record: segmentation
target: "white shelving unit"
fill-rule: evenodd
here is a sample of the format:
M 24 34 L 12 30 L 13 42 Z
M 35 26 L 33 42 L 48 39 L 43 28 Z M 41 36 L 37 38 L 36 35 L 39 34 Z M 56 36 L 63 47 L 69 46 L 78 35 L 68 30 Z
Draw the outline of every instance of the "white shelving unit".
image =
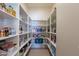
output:
M 30 22 L 28 22 L 32 20 L 30 18 L 22 7 L 21 4 L 17 4 L 13 5 L 17 8 L 15 8 L 16 13 L 16 17 L 5 11 L 1 9 L 0 10 L 0 27 L 4 26 L 3 27 L 6 25 L 7 26 L 11 26 L 9 27 L 14 28 L 15 32 L 15 34 L 7 35 L 9 36 L 0 37 L 0 42 L 3 41 L 4 42 L 9 41 L 13 42 L 15 44 L 16 42 L 16 45 L 10 48 L 8 48 L 8 52 L 6 56 L 12 56 L 19 55 L 20 50 L 27 44 L 29 43 L 30 40 L 31 42 L 31 37 L 29 37 L 29 33 L 31 33 L 31 31 L 27 29 L 31 28 L 28 26 L 30 25 L 31 26 Z M 22 40 L 26 40 L 25 41 L 20 47 L 20 38 L 21 40 L 20 36 L 24 36 L 22 38 Z M 28 50 L 30 49 L 31 45 L 31 44 L 27 46 L 28 49 L 26 51 L 23 55 L 26 55 Z M 20 27 L 21 25 L 22 27 L 23 28 Z M 10 5 L 11 5 L 11 4 L 10 3 Z M 13 41 L 11 41 L 11 40 L 12 40 Z M 0 52 L 0 54 L 1 54 L 1 53 Z
M 32 27 L 30 26 L 32 26 L 31 22 L 31 18 L 29 17 L 27 13 L 23 8 L 21 4 L 16 4 L 15 7 L 17 8 L 14 8 L 16 12 L 16 17 L 5 11 L 1 9 L 0 10 L 0 28 L 5 26 L 10 27 L 11 27 L 13 31 L 12 34 L 11 34 L 7 36 L 0 37 L 0 42 L 5 42 L 9 41 L 13 43 L 13 44 L 17 44 L 16 45 L 10 48 L 8 48 L 8 52 L 6 56 L 13 56 L 18 55 L 19 57 L 20 53 L 22 56 L 25 56 L 29 50 L 32 45 L 32 44 L 28 42 L 32 42 L 30 41 L 35 38 L 32 37 L 32 34 L 43 34 L 47 35 L 48 33 L 49 37 L 45 37 L 45 39 L 47 39 L 56 49 L 56 45 L 51 39 L 51 34 L 55 35 L 57 34 L 53 32 L 51 27 L 53 26 L 50 26 L 54 24 L 51 24 L 55 22 L 56 21 L 52 22 L 51 19 L 52 21 L 52 13 L 50 17 L 49 15 L 49 19 L 46 23 L 48 24 L 46 25 L 44 25 L 40 26 L 40 27 L 45 28 L 45 31 L 39 32 L 32 32 Z M 48 43 L 47 45 L 50 50 L 52 55 L 53 55 L 52 50 L 49 45 Z M 25 49 L 24 54 L 23 52 L 22 55 L 20 51 L 23 49 Z M 55 14 L 54 15 L 56 14 L 55 11 L 51 12 Z M 26 46 L 26 49 L 23 47 Z M 10 42 L 9 46 L 11 44 Z M 39 26 L 36 26 L 38 27 L 39 27 Z M 49 32 L 48 30 L 49 28 Z M 0 54 L 1 56 L 1 52 Z
M 56 44 L 50 40 L 51 39 L 47 37 L 44 39 L 47 39 L 56 49 Z
M 32 45 L 31 43 L 30 46 L 28 46 L 24 54 L 23 55 L 23 56 L 27 56 L 26 55 L 31 47 Z
M 53 37 L 56 37 L 56 6 L 54 4 L 54 7 L 52 11 L 50 16 L 49 17 L 47 23 L 48 21 L 47 25 L 48 23 L 47 30 L 48 36 L 44 38 L 47 39 L 50 44 L 47 43 L 47 45 L 52 55 L 54 55 L 53 51 L 52 53 L 52 48 L 50 47 L 51 45 L 55 47 L 56 49 L 56 38 Z M 54 30 L 54 28 L 55 28 L 55 29 Z M 56 51 L 55 52 L 56 54 Z
M 26 36 L 26 38 L 25 39 L 22 37 L 25 41 L 23 42 L 24 43 L 19 46 L 19 53 L 20 53 L 20 51 L 25 45 L 28 44 L 32 39 L 31 37 L 29 37 L 29 33 L 31 33 L 29 29 L 30 29 L 29 25 L 31 26 L 29 21 L 31 21 L 29 16 L 27 15 L 27 13 L 24 11 L 24 9 L 22 8 L 22 6 L 20 6 L 20 13 L 19 14 L 20 14 L 20 24 L 19 25 L 20 32 L 23 32 L 20 34 L 20 36 L 23 36 L 24 35 L 24 37 Z M 22 54 L 23 56 L 27 54 L 27 52 L 26 52 L 28 50 L 28 52 L 31 46 L 31 44 L 27 46 L 27 49 L 25 50 L 26 53 L 24 53 Z M 22 27 L 22 28 L 21 28 Z M 26 35 L 27 35 L 27 36 Z M 20 38 L 20 37 L 19 38 Z
M 24 46 L 30 41 L 33 39 L 29 38 L 28 39 L 25 43 L 23 43 L 19 49 L 19 50 Z
M 53 57 L 54 55 L 52 52 L 52 50 L 49 45 L 50 44 L 47 44 L 48 48 L 49 48 L 50 52 L 52 55 Z
M 6 56 L 15 56 L 17 53 L 18 51 L 19 50 L 15 48 L 13 52 L 14 53 L 12 53 Z
M 16 35 L 10 35 L 6 37 L 1 37 L 0 40 L 6 40 L 6 39 L 18 36 L 18 34 L 14 34 Z

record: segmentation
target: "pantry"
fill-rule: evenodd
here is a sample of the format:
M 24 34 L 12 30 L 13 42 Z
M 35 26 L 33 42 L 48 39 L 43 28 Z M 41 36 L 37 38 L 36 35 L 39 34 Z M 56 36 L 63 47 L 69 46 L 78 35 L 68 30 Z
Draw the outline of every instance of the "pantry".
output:
M 33 15 L 28 15 L 30 14 L 28 13 L 30 8 L 26 8 L 26 6 L 31 6 L 33 6 L 33 4 L 31 5 L 31 3 L 29 4 L 25 3 L 19 4 L 21 3 L 0 3 L 0 56 L 35 56 L 33 55 L 43 56 L 45 54 L 46 56 L 46 53 L 44 52 L 48 51 L 47 54 L 49 56 L 56 56 L 56 8 L 55 4 L 51 3 L 52 4 L 48 3 L 50 4 L 47 3 L 47 5 L 41 4 L 40 3 L 36 5 L 38 6 L 36 7 L 43 7 L 41 8 L 46 7 L 44 8 L 50 7 L 51 10 L 49 11 L 51 11 L 47 18 L 45 19 L 47 20 L 37 20 L 39 19 L 35 20 L 33 19 L 34 15 L 35 13 L 32 14 Z M 35 54 L 36 50 L 37 52 L 39 49 L 40 51 Z M 33 12 L 29 13 L 31 14 Z M 34 9 L 33 11 L 35 12 Z M 37 16 L 39 15 L 35 15 L 36 16 Z M 40 55 L 37 54 L 42 54 Z M 38 18 L 40 17 L 36 17 Z

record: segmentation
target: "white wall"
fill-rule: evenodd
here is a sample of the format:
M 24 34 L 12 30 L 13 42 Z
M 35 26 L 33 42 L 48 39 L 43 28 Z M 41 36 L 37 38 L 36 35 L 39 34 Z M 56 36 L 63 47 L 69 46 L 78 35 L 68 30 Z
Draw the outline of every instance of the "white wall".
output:
M 70 56 L 74 55 L 78 55 L 79 57 L 79 4 L 73 4 L 75 3 L 71 4 L 57 4 L 57 55 L 63 55 L 67 56 L 72 55 Z

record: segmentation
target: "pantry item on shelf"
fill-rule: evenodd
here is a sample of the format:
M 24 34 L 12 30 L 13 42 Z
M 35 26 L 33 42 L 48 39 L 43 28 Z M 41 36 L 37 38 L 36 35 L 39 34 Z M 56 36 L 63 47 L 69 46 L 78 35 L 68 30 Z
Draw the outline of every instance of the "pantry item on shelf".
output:
M 2 7 L 3 3 L 0 3 L 0 9 L 4 8 Z
M 5 36 L 8 36 L 9 34 L 9 27 L 4 27 Z
M 0 50 L 0 56 L 7 56 L 7 52 L 2 50 Z
M 12 12 L 13 17 L 14 16 L 16 16 L 16 11 L 14 9 Z
M 8 55 L 10 55 L 14 53 L 14 51 L 18 48 L 15 46 L 13 47 L 8 49 Z
M 56 35 L 54 36 L 55 40 L 54 38 L 54 43 L 56 43 Z
M 11 33 L 12 29 L 11 26 L 10 28 L 9 26 L 9 35 L 12 35 L 12 31 Z
M 0 50 L 7 51 L 9 50 L 3 48 L 1 47 L 5 44 L 5 40 L 1 40 L 0 43 Z
M 48 26 L 48 32 L 50 32 L 50 26 Z
M 19 41 L 20 43 L 19 42 L 20 46 L 25 42 L 26 42 L 26 38 L 25 40 L 24 35 L 20 35 L 19 37 L 20 39 Z
M 5 12 L 10 13 L 10 11 L 8 7 L 5 9 Z
M 24 54 L 27 48 L 28 44 L 26 44 L 22 49 L 21 47 L 20 54 L 22 56 Z
M 6 8 L 6 12 L 10 13 L 11 15 L 12 13 L 12 9 L 14 9 L 10 6 Z
M 56 35 L 52 34 L 51 35 L 51 39 L 55 44 L 56 42 Z
M 20 33 L 22 33 L 23 29 L 24 28 L 20 27 Z
M 2 31 L 3 33 L 2 29 L 2 26 L 0 26 L 0 37 L 2 37 Z
M 5 35 L 4 29 L 1 27 L 0 28 L 0 37 L 4 37 Z
M 35 43 L 38 44 L 42 44 L 43 42 L 43 38 L 38 37 L 38 38 L 35 39 Z
M 36 37 L 36 34 L 33 34 L 33 37 Z
M 1 28 L 0 33 L 0 37 L 4 37 L 5 35 L 4 29 L 3 31 Z
M 1 36 L 1 29 L 0 31 L 0 38 Z
M 51 34 L 51 40 L 54 41 L 54 36 L 55 35 Z
M 10 40 L 6 39 L 8 40 L 1 40 L 0 43 L 0 50 L 7 52 L 7 55 L 11 55 L 16 48 L 16 46 L 17 44 L 12 41 L 14 40 Z M 3 54 L 1 53 L 0 53 L 1 56 Z
M 24 43 L 27 39 L 27 34 L 25 34 L 24 37 Z
M 15 47 L 16 43 L 10 42 L 5 42 L 4 40 L 4 44 L 0 45 L 0 49 L 4 51 L 9 51 L 7 50 L 13 47 Z
M 23 34 L 25 35 L 20 35 L 19 38 L 20 38 L 19 42 L 21 42 L 19 44 L 20 46 L 26 42 L 27 38 L 27 34 Z
M 10 14 L 14 16 L 16 16 L 16 12 L 10 4 L 6 9 L 5 11 Z
M 5 3 L 0 3 L 0 9 L 5 10 L 6 8 L 6 7 Z
M 55 43 L 56 43 L 56 35 L 52 34 L 51 40 Z
M 0 37 L 3 37 L 8 36 L 12 34 L 11 29 L 12 31 L 11 27 L 6 26 L 2 27 L 0 25 Z
M 0 50 L 2 50 L 7 52 L 9 50 L 7 48 L 3 48 L 1 45 Z
M 51 46 L 52 50 L 52 52 L 56 57 L 56 48 L 53 46 Z
M 14 47 L 15 45 L 17 45 L 12 42 L 7 42 L 1 47 L 4 48 L 9 48 L 7 49 Z
M 29 41 L 29 46 L 31 43 L 31 41 Z
M 54 26 L 52 29 L 52 32 L 56 33 L 56 28 Z
M 5 42 L 5 40 L 1 40 L 0 42 L 0 46 L 2 46 Z
M 25 51 L 24 50 L 26 49 L 22 48 L 19 53 L 20 53 L 20 57 L 21 56 L 23 55 Z
M 16 29 L 12 27 L 11 30 L 11 35 L 15 35 L 16 33 Z

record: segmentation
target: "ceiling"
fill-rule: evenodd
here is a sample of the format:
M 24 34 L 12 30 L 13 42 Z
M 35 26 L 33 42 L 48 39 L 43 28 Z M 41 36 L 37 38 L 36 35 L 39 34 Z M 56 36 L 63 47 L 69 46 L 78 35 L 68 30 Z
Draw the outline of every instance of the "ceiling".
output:
M 53 8 L 54 3 L 25 3 L 23 4 L 25 8 L 25 10 L 28 10 L 28 13 L 32 20 L 47 20 L 47 19 L 51 12 Z

